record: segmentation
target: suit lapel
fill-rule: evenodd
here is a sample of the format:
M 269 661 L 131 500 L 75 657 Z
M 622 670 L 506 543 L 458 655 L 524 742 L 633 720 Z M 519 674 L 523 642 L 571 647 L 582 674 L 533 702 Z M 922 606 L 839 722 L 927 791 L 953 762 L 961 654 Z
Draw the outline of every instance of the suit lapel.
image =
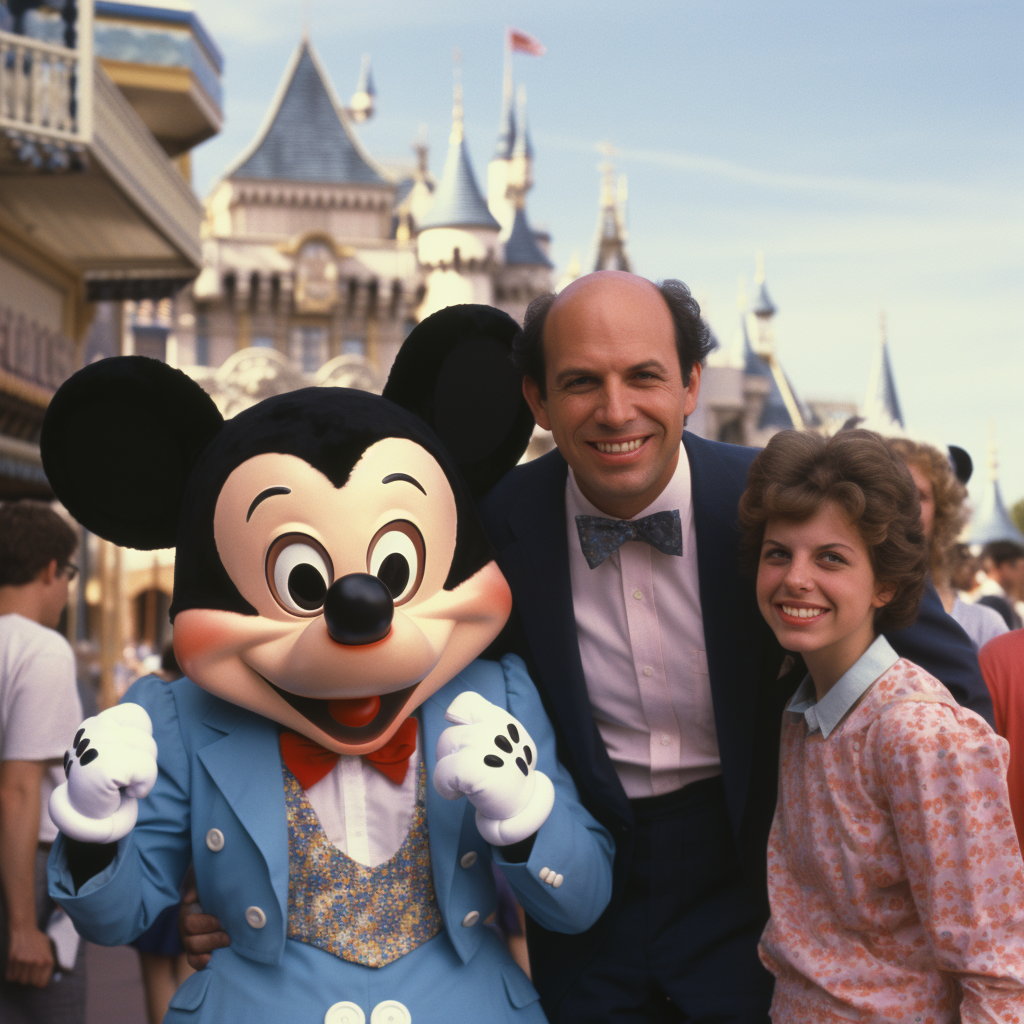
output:
M 697 545 L 700 598 L 716 728 L 728 805 L 734 829 L 739 829 L 748 790 L 754 740 L 756 703 L 766 628 L 756 603 L 753 583 L 739 577 L 737 511 L 738 500 L 746 486 L 746 466 L 729 464 L 718 455 L 714 445 L 685 431 L 683 440 L 691 470 L 692 496 Z
M 560 728 L 560 734 L 577 771 L 577 778 L 601 804 L 615 809 L 625 820 L 631 817 L 626 797 L 593 720 L 580 657 L 571 589 L 565 503 L 567 465 L 557 451 L 535 463 L 537 471 L 509 512 L 508 524 L 516 539 L 499 553 L 498 563 L 509 582 L 540 678 L 535 680 Z
M 449 724 L 444 717 L 446 701 L 440 696 L 446 692 L 442 689 L 422 705 L 418 711 L 421 726 L 422 754 L 425 762 L 427 779 L 425 801 L 432 872 L 438 904 L 446 918 L 453 882 L 461 834 L 467 822 L 475 833 L 473 808 L 466 799 L 447 800 L 438 793 L 432 782 L 436 763 L 436 744 L 441 733 Z M 492 695 L 483 694 L 488 700 Z
M 225 799 L 258 848 L 267 865 L 271 883 L 280 905 L 283 919 L 287 921 L 287 906 L 289 878 L 287 817 L 278 738 L 278 726 L 269 720 L 229 705 L 215 709 L 204 721 L 210 727 L 227 734 L 201 748 L 197 755 Z

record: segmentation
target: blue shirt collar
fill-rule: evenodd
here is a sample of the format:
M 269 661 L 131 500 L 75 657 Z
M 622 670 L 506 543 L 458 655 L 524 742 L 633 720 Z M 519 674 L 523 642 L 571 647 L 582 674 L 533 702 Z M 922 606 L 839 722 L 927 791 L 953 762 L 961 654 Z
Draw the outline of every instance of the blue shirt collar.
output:
M 816 702 L 814 684 L 809 674 L 805 677 L 785 709 L 790 712 L 803 715 L 810 734 L 820 729 L 823 738 L 827 738 L 853 706 L 875 681 L 898 661 L 899 657 L 883 635 L 879 635 L 867 650 L 835 684 L 821 700 Z

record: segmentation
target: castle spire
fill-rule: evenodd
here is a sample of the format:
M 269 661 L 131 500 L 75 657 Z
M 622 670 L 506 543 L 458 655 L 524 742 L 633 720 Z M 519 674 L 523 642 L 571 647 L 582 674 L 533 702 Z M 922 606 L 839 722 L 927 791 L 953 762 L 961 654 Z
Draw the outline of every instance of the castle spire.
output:
M 616 270 L 632 272 L 631 262 L 626 251 L 625 202 L 626 191 L 624 177 L 617 184 L 614 166 L 611 161 L 614 150 L 610 143 L 604 143 L 600 150 L 606 155 L 600 166 L 602 177 L 599 223 L 597 237 L 597 252 L 594 270 Z
M 901 431 L 906 428 L 896 388 L 891 364 L 887 334 L 886 314 L 882 311 L 879 319 L 880 338 L 873 369 L 865 401 L 863 413 L 866 427 L 884 432 Z
M 452 124 L 446 162 L 431 205 L 420 225 L 421 231 L 433 227 L 480 227 L 500 231 L 500 225 L 492 215 L 481 193 L 473 171 L 465 139 L 462 83 L 459 64 L 457 59 Z
M 994 431 L 989 447 L 989 478 L 978 514 L 972 524 L 969 543 L 983 545 L 994 541 L 1007 540 L 1024 545 L 1024 536 L 1011 519 L 1002 498 L 998 477 L 998 462 Z

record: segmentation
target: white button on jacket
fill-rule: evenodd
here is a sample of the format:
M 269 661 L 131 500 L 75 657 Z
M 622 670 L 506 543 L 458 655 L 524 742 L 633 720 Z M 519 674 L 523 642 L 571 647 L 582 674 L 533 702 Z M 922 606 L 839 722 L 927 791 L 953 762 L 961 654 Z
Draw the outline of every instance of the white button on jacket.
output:
M 466 914 L 462 921 L 462 925 L 465 927 L 472 927 L 478 922 L 480 915 L 478 911 L 474 910 Z
M 206 835 L 206 846 L 213 852 L 218 852 L 222 850 L 225 843 L 225 839 L 223 834 L 218 828 L 211 828 Z
M 396 1000 L 385 1000 L 377 1005 L 371 1013 L 370 1024 L 412 1024 L 412 1015 L 405 1005 Z
M 471 850 L 466 853 L 461 857 L 460 862 L 461 866 L 466 869 L 470 868 L 476 863 L 478 856 L 476 852 Z
M 260 929 L 264 927 L 266 923 L 266 916 L 263 910 L 257 906 L 250 906 L 245 913 L 245 917 L 248 924 L 255 929 Z
M 324 1018 L 324 1024 L 365 1024 L 365 1015 L 360 1007 L 349 1001 L 343 1001 L 333 1004 L 327 1011 Z

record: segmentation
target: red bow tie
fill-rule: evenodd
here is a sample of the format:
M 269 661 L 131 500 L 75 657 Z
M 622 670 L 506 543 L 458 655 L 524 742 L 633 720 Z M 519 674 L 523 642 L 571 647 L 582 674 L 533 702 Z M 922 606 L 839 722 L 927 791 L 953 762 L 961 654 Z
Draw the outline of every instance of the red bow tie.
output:
M 333 770 L 340 755 L 325 748 L 311 739 L 290 730 L 283 730 L 280 735 L 280 748 L 284 762 L 305 791 Z M 371 764 L 397 785 L 405 781 L 410 759 L 416 748 L 417 722 L 416 717 L 408 717 L 387 744 L 375 751 L 362 755 L 363 759 Z

